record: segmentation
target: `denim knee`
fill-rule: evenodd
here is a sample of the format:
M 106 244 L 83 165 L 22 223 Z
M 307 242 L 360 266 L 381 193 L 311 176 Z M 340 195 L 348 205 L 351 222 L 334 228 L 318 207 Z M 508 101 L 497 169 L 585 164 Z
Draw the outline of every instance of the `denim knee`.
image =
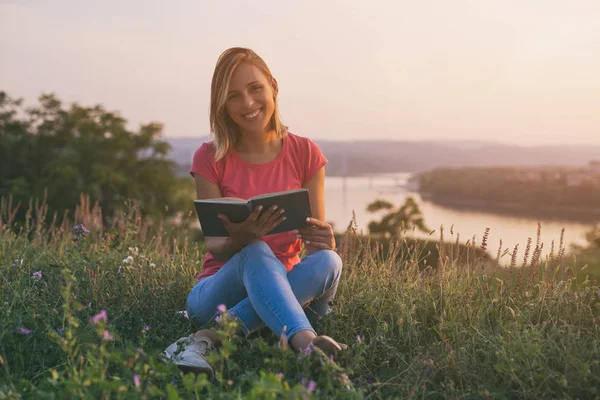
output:
M 246 268 L 249 266 L 254 267 L 259 267 L 264 270 L 268 269 L 278 271 L 276 272 L 285 274 L 287 272 L 285 267 L 276 257 L 272 250 L 266 242 L 259 240 L 257 240 L 243 247 L 241 251 L 244 260 L 243 267 Z M 248 260 L 253 260 L 254 262 L 248 262 Z
M 318 253 L 319 261 L 319 270 L 323 271 L 324 274 L 332 279 L 332 283 L 336 282 L 340 279 L 343 263 L 339 255 L 335 251 L 329 250 L 318 250 L 316 256 Z
M 249 253 L 253 253 L 257 252 L 262 253 L 273 253 L 271 249 L 267 243 L 261 240 L 256 240 L 252 242 L 243 247 L 243 248 L 239 251 L 247 254 Z

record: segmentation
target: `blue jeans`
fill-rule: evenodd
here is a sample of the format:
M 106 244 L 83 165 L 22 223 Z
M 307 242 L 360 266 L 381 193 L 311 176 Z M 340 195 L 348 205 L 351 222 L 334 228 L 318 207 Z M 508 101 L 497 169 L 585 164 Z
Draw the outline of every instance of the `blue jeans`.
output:
M 267 325 L 278 337 L 284 332 L 288 341 L 296 333 L 302 330 L 314 331 L 309 319 L 319 318 L 329 312 L 331 302 L 335 295 L 341 274 L 342 262 L 336 252 L 328 250 L 318 250 L 307 255 L 288 273 L 285 267 L 276 257 L 268 245 L 261 241 L 255 241 L 242 249 L 228 260 L 214 275 L 201 279 L 189 293 L 186 306 L 189 317 L 200 325 L 204 325 L 215 316 L 217 306 L 223 304 L 228 308 L 228 312 L 240 322 L 240 326 L 244 334 L 247 335 Z

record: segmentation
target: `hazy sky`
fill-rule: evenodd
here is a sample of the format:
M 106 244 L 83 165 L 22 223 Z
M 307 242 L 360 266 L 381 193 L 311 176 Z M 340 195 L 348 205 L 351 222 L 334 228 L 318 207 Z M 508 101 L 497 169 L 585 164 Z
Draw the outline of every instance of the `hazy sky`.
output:
M 78 101 L 86 105 L 101 103 L 111 110 L 119 110 L 135 127 L 142 122 L 163 121 L 166 136 L 202 136 L 209 133 L 208 117 L 210 81 L 216 60 L 221 52 L 231 46 L 251 47 L 266 60 L 279 82 L 282 117 L 292 132 L 316 139 L 394 138 L 399 139 L 478 139 L 523 144 L 600 144 L 600 1 L 555 0 L 465 0 L 377 1 L 373 0 L 305 1 L 204 1 L 162 1 L 0 0 L 0 88 L 32 105 L 41 92 L 54 92 L 66 102 Z

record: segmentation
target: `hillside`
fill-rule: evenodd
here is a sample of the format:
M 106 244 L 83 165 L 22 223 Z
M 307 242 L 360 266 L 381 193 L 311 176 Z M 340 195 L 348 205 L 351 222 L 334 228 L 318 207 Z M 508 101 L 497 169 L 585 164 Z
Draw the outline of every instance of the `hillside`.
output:
M 329 160 L 328 171 L 329 176 L 354 176 L 364 174 L 394 172 L 417 172 L 443 166 L 535 166 L 546 165 L 583 166 L 600 155 L 600 146 L 549 146 L 527 147 L 489 142 L 467 141 L 403 141 L 381 140 L 341 141 L 315 140 Z M 172 145 L 171 157 L 180 165 L 179 173 L 184 174 L 188 172 L 194 152 L 203 141 L 211 140 L 208 136 L 194 138 L 164 138 Z

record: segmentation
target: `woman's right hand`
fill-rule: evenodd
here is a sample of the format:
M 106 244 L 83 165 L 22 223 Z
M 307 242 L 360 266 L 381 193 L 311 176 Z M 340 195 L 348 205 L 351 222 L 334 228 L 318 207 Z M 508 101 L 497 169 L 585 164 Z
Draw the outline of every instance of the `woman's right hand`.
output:
M 226 229 L 234 243 L 247 244 L 265 235 L 286 219 L 283 209 L 273 206 L 263 211 L 262 206 L 257 206 L 244 222 L 238 223 L 231 222 L 227 216 L 223 214 L 218 214 L 218 218 L 222 220 Z

